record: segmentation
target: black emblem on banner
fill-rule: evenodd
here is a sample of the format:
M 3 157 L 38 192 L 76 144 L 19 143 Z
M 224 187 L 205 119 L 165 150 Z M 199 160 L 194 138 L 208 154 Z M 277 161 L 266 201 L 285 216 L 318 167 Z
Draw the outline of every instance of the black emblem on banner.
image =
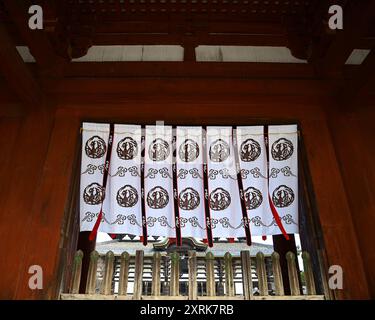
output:
M 85 188 L 83 194 L 83 198 L 84 202 L 90 205 L 97 205 L 101 203 L 104 200 L 105 192 L 104 188 L 99 184 L 97 183 L 92 183 Z
M 210 207 L 212 210 L 219 211 L 227 209 L 231 203 L 231 198 L 229 192 L 228 192 L 222 188 L 218 188 L 211 192 L 209 197 Z
M 105 141 L 100 137 L 98 136 L 94 136 L 87 140 L 85 147 L 85 151 L 87 156 L 95 159 L 103 157 L 106 152 L 106 145 Z
M 156 161 L 164 161 L 169 156 L 170 152 L 170 148 L 168 143 L 164 140 L 163 139 L 157 138 L 150 144 L 149 151 L 149 156 L 151 160 Z
M 257 189 L 253 187 L 248 187 L 244 192 L 244 197 L 247 211 L 248 210 L 252 210 L 257 209 L 261 205 L 263 201 L 263 197 L 260 191 Z
M 273 193 L 272 200 L 275 206 L 281 208 L 287 207 L 291 205 L 294 201 L 295 197 L 294 193 L 292 189 L 284 185 L 282 185 L 275 189 Z
M 180 146 L 179 151 L 179 156 L 181 160 L 185 162 L 189 162 L 193 161 L 197 159 L 199 155 L 199 146 L 194 140 L 190 139 L 186 139 Z
M 241 144 L 241 148 L 240 152 L 241 160 L 245 162 L 250 162 L 254 161 L 260 156 L 261 152 L 261 148 L 260 144 L 256 141 L 252 139 L 247 139 Z
M 124 186 L 118 190 L 116 198 L 118 204 L 122 207 L 133 207 L 138 201 L 138 195 L 137 190 L 133 187 L 129 185 Z
M 161 209 L 167 206 L 167 205 L 169 201 L 169 196 L 167 191 L 163 188 L 159 186 L 152 188 L 148 193 L 147 198 L 147 203 L 150 208 L 157 209 Z
M 209 150 L 209 154 L 211 161 L 216 162 L 222 162 L 226 160 L 229 157 L 230 153 L 230 148 L 228 144 L 228 143 L 221 139 L 218 139 L 212 143 Z
M 271 150 L 272 156 L 274 160 L 279 161 L 283 161 L 288 159 L 293 155 L 294 149 L 293 143 L 289 140 L 285 138 L 281 138 L 279 139 L 273 143 Z
M 182 190 L 179 195 L 179 207 L 184 210 L 193 210 L 197 208 L 198 207 L 200 203 L 200 199 L 199 194 L 197 191 L 192 188 L 187 188 L 183 190 Z
M 117 146 L 117 153 L 119 158 L 125 160 L 131 160 L 135 158 L 138 152 L 138 147 L 137 143 L 133 138 L 129 137 L 126 137 L 120 141 Z

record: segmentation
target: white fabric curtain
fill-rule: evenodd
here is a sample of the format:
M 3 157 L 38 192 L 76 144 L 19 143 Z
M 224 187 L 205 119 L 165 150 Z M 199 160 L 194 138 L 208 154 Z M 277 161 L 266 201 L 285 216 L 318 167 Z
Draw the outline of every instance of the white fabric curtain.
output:
M 269 191 L 273 202 L 278 212 L 286 232 L 291 234 L 298 233 L 298 134 L 296 125 L 288 126 L 269 126 L 269 157 L 270 161 L 269 184 Z M 270 234 L 279 234 L 279 228 L 274 224 L 270 230 Z
M 233 145 L 232 134 L 232 127 L 207 127 L 207 142 L 208 176 L 209 199 L 212 224 L 212 229 L 213 237 L 244 237 L 245 235 L 242 218 L 240 198 Z
M 172 126 L 146 126 L 145 153 L 145 191 L 147 226 L 148 236 L 158 236 L 175 237 L 175 228 L 173 184 L 172 162 L 173 150 L 172 145 L 173 143 Z
M 202 127 L 178 127 L 176 131 L 176 153 L 177 175 L 177 183 L 181 230 L 183 236 L 189 236 L 204 239 L 206 235 L 205 208 L 204 197 L 203 166 Z
M 298 137 L 296 125 L 268 126 L 268 158 L 264 126 L 218 127 L 207 127 L 206 131 L 201 127 L 177 127 L 175 131 L 169 126 L 146 126 L 145 131 L 138 125 L 115 125 L 113 142 L 108 179 L 106 190 L 102 187 L 105 161 L 108 150 L 109 124 L 84 123 L 82 130 L 82 147 L 80 201 L 80 231 L 92 231 L 103 204 L 103 216 L 98 231 L 114 234 L 131 234 L 142 237 L 142 192 L 141 165 L 144 160 L 144 196 L 146 224 L 148 236 L 176 237 L 176 213 L 180 216 L 179 223 L 182 237 L 194 237 L 202 239 L 207 238 L 206 212 L 211 215 L 212 236 L 230 238 L 245 237 L 244 219 L 241 204 L 241 194 L 246 206 L 246 211 L 252 236 L 263 236 L 281 234 L 281 230 L 277 224 L 269 202 L 270 197 L 287 233 L 298 233 Z M 208 191 L 205 195 L 203 163 L 204 154 L 207 158 L 207 171 Z M 173 180 L 173 166 L 175 162 L 177 179 Z M 242 180 L 243 190 L 240 189 L 239 176 Z M 237 143 L 237 150 L 234 149 L 233 138 Z M 236 164 L 236 150 L 240 162 Z M 205 151 L 202 141 L 206 137 Z M 146 137 L 142 147 L 142 135 Z M 142 161 L 142 152 L 144 146 L 144 158 Z M 237 175 L 237 165 L 241 174 Z M 208 206 L 204 205 L 207 196 Z M 176 158 L 172 158 L 175 150 Z

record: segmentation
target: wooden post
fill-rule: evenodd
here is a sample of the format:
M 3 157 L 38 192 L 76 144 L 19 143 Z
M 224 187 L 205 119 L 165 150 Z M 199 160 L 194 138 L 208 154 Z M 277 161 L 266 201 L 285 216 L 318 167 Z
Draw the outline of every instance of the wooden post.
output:
M 120 269 L 119 284 L 119 289 L 118 294 L 121 295 L 127 295 L 128 282 L 129 266 L 130 260 L 130 256 L 127 252 L 123 252 L 121 255 Z
M 189 251 L 188 256 L 188 260 L 189 280 L 188 290 L 189 300 L 196 300 L 197 298 L 197 265 L 196 252 L 194 251 Z
M 160 278 L 161 257 L 161 255 L 159 252 L 155 252 L 153 256 L 152 273 L 152 282 L 151 295 L 154 296 L 160 296 L 161 283 Z
M 258 252 L 256 256 L 256 268 L 257 272 L 259 289 L 261 297 L 262 296 L 268 296 L 268 291 L 267 276 L 265 264 L 264 255 L 262 252 Z
M 179 296 L 179 277 L 180 261 L 180 257 L 178 253 L 174 251 L 171 255 L 171 273 L 170 292 L 170 296 Z
M 208 252 L 206 255 L 206 288 L 207 296 L 212 297 L 216 295 L 215 280 L 214 262 L 215 260 L 214 256 L 212 252 Z
M 232 256 L 228 251 L 224 256 L 225 280 L 226 296 L 232 297 L 233 295 L 234 297 L 234 282 L 233 278 L 234 276 L 233 271 Z
M 314 278 L 312 265 L 310 256 L 308 252 L 304 251 L 302 254 L 304 268 L 304 272 L 306 284 L 307 292 L 308 295 L 316 295 L 316 290 Z
M 288 274 L 290 287 L 292 296 L 296 296 L 300 295 L 299 279 L 297 270 L 296 265 L 295 254 L 292 252 L 288 252 L 286 255 L 288 270 Z
M 89 269 L 91 258 L 91 253 L 95 250 L 96 240 L 90 241 L 89 238 L 90 232 L 88 231 L 83 231 L 85 232 L 80 232 L 79 231 L 77 248 L 83 252 L 81 280 L 79 293 L 83 294 L 87 292 L 87 288 L 86 286 L 88 282 Z
M 284 289 L 282 275 L 280 264 L 280 257 L 278 253 L 277 252 L 273 252 L 272 257 L 271 255 L 272 261 L 273 274 L 274 278 L 275 290 L 276 296 L 284 296 Z
M 99 256 L 98 252 L 95 249 L 90 255 L 90 262 L 88 274 L 87 279 L 86 290 L 86 294 L 95 294 L 96 285 L 97 273 L 97 267 Z
M 252 275 L 250 253 L 249 251 L 241 251 L 241 265 L 242 269 L 243 285 L 244 298 L 247 300 L 251 300 L 253 294 Z
M 138 250 L 136 251 L 135 264 L 134 287 L 133 300 L 141 300 L 142 292 L 142 285 L 144 257 L 144 251 L 142 250 Z
M 295 253 L 293 254 L 297 255 L 297 250 L 295 242 L 295 238 L 294 234 L 288 234 L 288 235 L 290 239 L 286 240 L 283 235 L 274 235 L 273 237 L 274 251 L 275 251 L 279 254 L 280 258 L 280 265 L 283 281 L 283 283 L 285 295 L 289 295 L 291 294 L 291 290 L 289 286 L 290 280 L 289 282 L 288 273 L 288 268 L 287 264 L 286 255 L 289 251 Z
M 80 250 L 78 250 L 75 255 L 73 263 L 72 274 L 72 282 L 70 290 L 70 293 L 74 294 L 78 294 L 79 292 L 81 277 L 82 266 L 83 252 Z
M 112 291 L 112 281 L 114 269 L 114 258 L 115 260 L 114 254 L 111 250 L 106 253 L 105 260 L 105 271 L 101 288 L 101 294 L 106 295 L 110 295 Z

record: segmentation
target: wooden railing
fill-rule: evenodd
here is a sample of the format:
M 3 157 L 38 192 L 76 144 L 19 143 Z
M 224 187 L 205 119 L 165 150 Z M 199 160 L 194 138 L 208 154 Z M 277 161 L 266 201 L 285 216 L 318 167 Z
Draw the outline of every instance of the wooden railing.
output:
M 304 288 L 305 294 L 301 293 L 301 285 L 295 256 L 291 251 L 286 255 L 290 290 L 291 295 L 285 295 L 279 255 L 275 252 L 271 255 L 267 271 L 264 254 L 260 252 L 252 259 L 249 251 L 241 251 L 239 258 L 235 258 L 227 252 L 222 258 L 215 257 L 210 251 L 203 257 L 197 257 L 196 252 L 189 252 L 187 259 L 187 289 L 185 294 L 180 292 L 181 271 L 180 273 L 181 259 L 179 253 L 172 253 L 168 255 L 169 263 L 167 270 L 169 287 L 168 294 L 162 293 L 161 284 L 165 279 L 161 279 L 162 255 L 158 252 L 154 253 L 148 269 L 151 274 L 151 289 L 150 294 L 145 293 L 144 286 L 145 280 L 144 275 L 146 271 L 144 252 L 140 249 L 133 258 L 125 251 L 118 259 L 110 250 L 105 256 L 101 282 L 98 287 L 98 263 L 100 256 L 96 250 L 91 253 L 85 294 L 79 294 L 83 254 L 81 250 L 76 253 L 72 269 L 72 279 L 69 292 L 61 294 L 61 299 L 77 299 L 160 300 L 174 299 L 189 300 L 231 299 L 252 300 L 278 299 L 305 300 L 324 299 L 323 295 L 317 295 L 310 257 L 307 252 L 303 252 L 302 256 L 304 267 Z M 220 295 L 216 292 L 217 284 L 217 271 L 215 267 L 215 259 L 222 259 L 224 266 L 223 270 L 224 288 Z M 199 295 L 197 286 L 198 282 L 197 276 L 199 268 L 204 269 L 205 295 Z M 237 274 L 240 273 L 242 286 L 241 294 L 236 294 L 235 283 Z M 118 280 L 114 282 L 116 270 L 116 257 L 118 260 Z M 272 290 L 270 290 L 270 271 L 272 275 Z M 257 284 L 257 291 L 254 292 L 253 283 Z M 132 283 L 129 274 L 133 274 Z M 130 283 L 134 288 L 128 288 Z

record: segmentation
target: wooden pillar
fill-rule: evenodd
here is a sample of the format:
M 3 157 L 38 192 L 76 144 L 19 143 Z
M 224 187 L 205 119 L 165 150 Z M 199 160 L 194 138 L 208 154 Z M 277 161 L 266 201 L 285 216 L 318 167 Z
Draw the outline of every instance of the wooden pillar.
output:
M 291 291 L 289 283 L 288 268 L 286 256 L 287 253 L 290 252 L 294 253 L 297 257 L 297 250 L 295 242 L 295 238 L 293 234 L 289 234 L 290 240 L 286 240 L 283 235 L 279 235 L 273 236 L 274 251 L 278 253 L 280 257 L 280 265 L 283 282 L 285 295 L 290 295 Z M 297 263 L 297 270 L 299 275 L 299 268 Z

